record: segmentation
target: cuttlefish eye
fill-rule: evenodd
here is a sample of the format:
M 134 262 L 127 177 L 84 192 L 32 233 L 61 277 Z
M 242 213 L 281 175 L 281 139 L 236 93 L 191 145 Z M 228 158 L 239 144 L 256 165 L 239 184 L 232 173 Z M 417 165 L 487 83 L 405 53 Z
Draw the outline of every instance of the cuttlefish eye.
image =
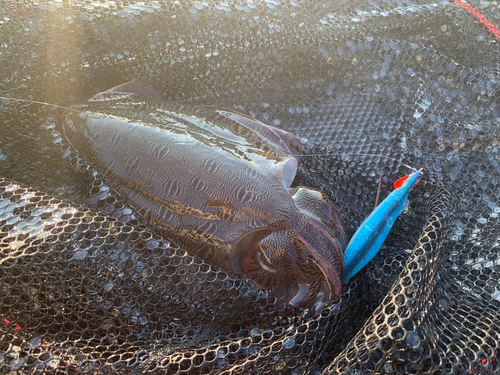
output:
M 290 220 L 290 229 L 277 231 L 273 231 L 257 242 L 253 241 L 254 246 L 249 246 L 233 267 L 253 280 L 263 288 L 269 291 L 281 300 L 301 309 L 318 312 L 324 307 L 338 298 L 342 291 L 343 257 L 342 252 L 345 246 L 345 235 L 340 217 L 336 208 L 323 193 L 308 188 L 300 187 L 291 191 L 297 210 Z

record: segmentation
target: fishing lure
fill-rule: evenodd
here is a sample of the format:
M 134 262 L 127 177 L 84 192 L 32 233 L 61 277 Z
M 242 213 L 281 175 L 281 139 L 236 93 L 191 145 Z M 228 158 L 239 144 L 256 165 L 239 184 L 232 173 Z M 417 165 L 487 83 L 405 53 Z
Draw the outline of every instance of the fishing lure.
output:
M 343 283 L 345 284 L 369 262 L 377 254 L 386 238 L 394 223 L 400 214 L 408 197 L 410 191 L 420 179 L 422 171 L 421 169 L 396 181 L 395 185 L 396 189 L 374 209 L 374 211 L 368 216 L 355 233 L 348 244 L 344 254 L 344 264 Z

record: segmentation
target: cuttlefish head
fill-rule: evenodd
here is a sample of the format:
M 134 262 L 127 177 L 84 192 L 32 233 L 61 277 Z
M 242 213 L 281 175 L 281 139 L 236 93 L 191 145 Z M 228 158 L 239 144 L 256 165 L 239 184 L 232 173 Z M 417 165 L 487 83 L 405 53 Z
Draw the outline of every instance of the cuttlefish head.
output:
M 346 242 L 345 234 L 339 213 L 331 201 L 321 192 L 303 187 L 298 187 L 290 191 L 296 210 L 289 220 L 287 229 L 277 227 L 273 230 L 251 233 L 239 241 L 232 253 L 232 265 L 235 272 L 244 274 L 263 288 L 269 291 L 279 299 L 298 308 L 316 313 L 338 298 L 342 292 L 343 264 L 343 252 Z

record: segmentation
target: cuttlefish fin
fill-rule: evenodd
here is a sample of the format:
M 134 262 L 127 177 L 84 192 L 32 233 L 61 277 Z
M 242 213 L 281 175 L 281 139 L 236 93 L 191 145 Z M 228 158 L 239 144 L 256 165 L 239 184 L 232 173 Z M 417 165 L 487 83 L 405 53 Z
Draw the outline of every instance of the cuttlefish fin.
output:
M 133 80 L 114 87 L 103 92 L 97 94 L 90 98 L 89 101 L 104 101 L 127 98 L 130 97 L 141 97 L 145 99 L 156 100 L 164 100 L 164 98 L 159 91 L 152 86 L 140 80 Z
M 252 117 L 240 109 L 226 104 L 221 105 L 207 106 L 202 107 L 213 110 L 255 133 L 259 135 L 264 140 L 269 144 L 292 156 L 299 158 L 301 154 L 301 152 L 298 146 L 299 142 L 295 135 L 281 128 L 267 124 Z
M 344 268 L 343 283 L 345 283 L 364 267 L 379 251 L 388 234 L 394 223 L 400 214 L 408 197 L 410 191 L 420 178 L 422 170 L 415 172 L 404 178 L 398 180 L 396 189 L 374 209 L 357 230 L 347 246 L 344 255 Z

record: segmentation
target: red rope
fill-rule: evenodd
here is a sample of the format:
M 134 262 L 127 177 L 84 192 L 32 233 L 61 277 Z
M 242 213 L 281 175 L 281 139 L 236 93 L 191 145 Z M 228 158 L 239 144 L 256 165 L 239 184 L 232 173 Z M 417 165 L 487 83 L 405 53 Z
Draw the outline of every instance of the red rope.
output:
M 463 0 L 455 0 L 454 2 L 463 8 L 469 13 L 475 17 L 479 22 L 483 23 L 486 27 L 493 35 L 495 37 L 500 40 L 500 30 L 492 23 L 481 13 L 465 1 Z

